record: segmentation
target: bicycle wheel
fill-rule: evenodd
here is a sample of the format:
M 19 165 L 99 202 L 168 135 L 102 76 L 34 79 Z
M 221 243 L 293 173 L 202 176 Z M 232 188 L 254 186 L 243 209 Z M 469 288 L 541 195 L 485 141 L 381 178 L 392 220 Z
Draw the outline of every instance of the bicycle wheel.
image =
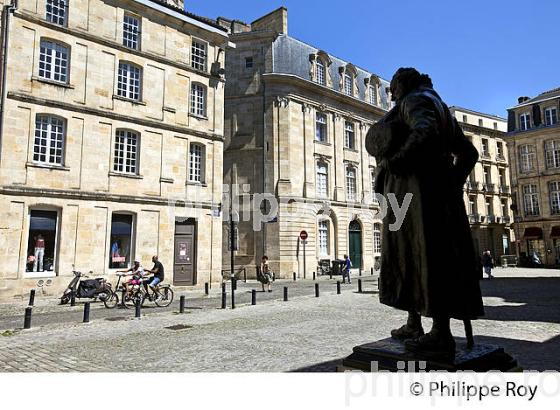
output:
M 171 288 L 167 287 L 158 290 L 158 295 L 155 300 L 155 304 L 159 307 L 165 307 L 169 306 L 172 302 L 173 300 L 174 294 Z
M 118 304 L 119 302 L 119 298 L 116 292 L 110 291 L 107 295 L 103 300 L 103 302 L 106 308 L 111 309 L 115 308 Z
M 134 308 L 135 306 L 135 293 L 132 294 L 132 295 L 126 292 L 123 292 L 122 299 L 122 304 L 127 308 Z

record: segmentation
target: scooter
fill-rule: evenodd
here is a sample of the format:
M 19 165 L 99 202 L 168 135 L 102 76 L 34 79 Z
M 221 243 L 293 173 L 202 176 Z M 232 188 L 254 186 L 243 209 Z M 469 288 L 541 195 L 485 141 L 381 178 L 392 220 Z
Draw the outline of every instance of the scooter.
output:
M 111 309 L 117 306 L 119 301 L 118 295 L 113 291 L 110 283 L 105 278 L 98 278 L 85 280 L 81 278 L 87 278 L 89 277 L 78 271 L 73 270 L 74 277 L 70 282 L 60 299 L 60 304 L 63 305 L 71 301 L 73 297 L 75 298 L 98 299 L 104 302 L 105 307 Z M 93 273 L 91 270 L 89 273 Z

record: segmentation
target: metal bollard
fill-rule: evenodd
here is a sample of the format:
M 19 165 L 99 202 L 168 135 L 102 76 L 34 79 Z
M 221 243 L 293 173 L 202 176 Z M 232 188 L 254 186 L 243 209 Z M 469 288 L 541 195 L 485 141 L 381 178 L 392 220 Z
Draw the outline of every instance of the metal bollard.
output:
M 361 278 L 362 274 L 362 269 L 359 269 L 359 275 Z
M 235 309 L 235 289 L 232 288 L 231 293 L 231 308 L 234 309 Z
M 247 283 L 247 276 L 246 269 L 245 267 L 243 272 L 244 278 L 244 283 Z
M 205 284 L 205 295 L 209 295 L 209 284 L 207 281 Z
M 360 279 L 358 279 L 358 293 L 362 293 L 362 280 Z
M 296 281 L 296 272 L 293 272 L 293 281 Z
M 90 319 L 90 302 L 86 302 L 84 305 L 83 322 L 84 323 L 89 323 Z
M 237 279 L 234 277 L 231 278 L 231 283 L 232 291 L 237 290 Z
M 141 301 L 137 301 L 135 305 L 135 318 L 141 318 Z
M 317 283 L 315 283 L 315 297 L 319 297 L 319 284 Z
M 186 299 L 184 295 L 181 295 L 180 298 L 179 309 L 179 313 L 184 313 L 185 309 L 185 299 Z
M 31 327 L 32 312 L 32 308 L 31 307 L 27 307 L 25 310 L 24 323 L 24 329 L 30 329 Z
M 288 301 L 288 287 L 287 288 L 285 285 L 283 294 L 284 298 L 284 301 Z
M 222 283 L 222 309 L 226 309 L 226 284 L 224 283 Z
M 375 268 L 371 267 L 371 274 L 373 277 L 374 273 L 374 269 Z
M 313 271 L 313 281 L 317 280 L 316 279 L 316 273 L 317 272 Z
M 252 290 L 251 299 L 251 303 L 252 305 L 256 305 L 256 290 L 254 289 Z
M 72 307 L 76 305 L 76 302 L 75 293 L 73 290 L 71 298 L 71 304 L 70 304 Z
M 340 281 L 337 281 L 337 294 L 341 294 L 341 285 Z
M 34 306 L 35 292 L 36 292 L 35 289 L 32 289 L 30 292 L 29 301 L 28 306 Z
M 332 271 L 329 275 L 331 280 L 332 280 L 333 274 L 332 276 Z

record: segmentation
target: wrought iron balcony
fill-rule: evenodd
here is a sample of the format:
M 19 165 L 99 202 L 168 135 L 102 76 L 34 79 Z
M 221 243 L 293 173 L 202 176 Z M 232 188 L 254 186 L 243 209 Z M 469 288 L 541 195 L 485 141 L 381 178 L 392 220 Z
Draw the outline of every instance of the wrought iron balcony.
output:
M 502 194 L 506 194 L 510 193 L 510 187 L 505 185 L 501 185 L 499 189 L 500 193 Z
M 472 224 L 476 224 L 480 223 L 483 218 L 481 215 L 477 214 L 470 214 L 468 215 L 469 223 Z
M 466 189 L 469 191 L 475 191 L 479 189 L 479 183 L 475 181 L 467 181 L 466 184 Z
M 508 216 L 503 216 L 502 219 L 502 223 L 506 224 L 510 224 L 511 220 L 512 219 Z
M 490 153 L 486 151 L 482 151 L 480 154 L 480 158 L 482 159 L 486 159 L 487 160 L 491 159 Z
M 502 154 L 497 154 L 496 156 L 496 160 L 500 162 L 505 162 L 507 161 L 504 155 Z
M 497 223 L 497 219 L 495 215 L 487 215 L 487 223 Z
M 482 188 L 484 192 L 493 193 L 495 192 L 495 184 L 491 183 L 484 183 Z

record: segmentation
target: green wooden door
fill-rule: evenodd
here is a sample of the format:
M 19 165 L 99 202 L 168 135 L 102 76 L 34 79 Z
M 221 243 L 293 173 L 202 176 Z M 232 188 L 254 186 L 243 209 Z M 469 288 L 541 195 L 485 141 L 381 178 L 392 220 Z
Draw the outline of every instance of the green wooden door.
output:
M 349 256 L 352 263 L 353 268 L 357 268 L 362 269 L 362 235 L 360 223 L 356 221 L 351 221 L 349 228 Z

